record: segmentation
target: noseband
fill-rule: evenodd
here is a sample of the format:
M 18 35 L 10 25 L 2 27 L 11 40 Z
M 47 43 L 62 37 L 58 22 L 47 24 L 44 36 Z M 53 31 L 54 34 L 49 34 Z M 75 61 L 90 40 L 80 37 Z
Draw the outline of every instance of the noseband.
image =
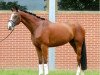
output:
M 13 24 L 12 25 L 13 27 L 16 26 L 16 22 L 15 22 L 12 20 L 7 21 Z

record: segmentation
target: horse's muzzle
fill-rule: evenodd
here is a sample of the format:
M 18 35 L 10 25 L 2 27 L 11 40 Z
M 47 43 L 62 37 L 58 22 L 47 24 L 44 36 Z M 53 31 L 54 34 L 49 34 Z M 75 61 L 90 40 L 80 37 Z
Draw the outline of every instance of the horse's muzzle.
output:
M 8 30 L 13 30 L 14 28 L 11 22 L 8 22 Z

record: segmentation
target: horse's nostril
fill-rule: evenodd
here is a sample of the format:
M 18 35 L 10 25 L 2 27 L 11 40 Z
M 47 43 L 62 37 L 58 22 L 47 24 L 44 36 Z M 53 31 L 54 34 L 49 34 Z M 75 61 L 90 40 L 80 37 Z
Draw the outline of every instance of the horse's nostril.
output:
M 8 29 L 8 30 L 12 30 L 12 29 L 11 25 Z

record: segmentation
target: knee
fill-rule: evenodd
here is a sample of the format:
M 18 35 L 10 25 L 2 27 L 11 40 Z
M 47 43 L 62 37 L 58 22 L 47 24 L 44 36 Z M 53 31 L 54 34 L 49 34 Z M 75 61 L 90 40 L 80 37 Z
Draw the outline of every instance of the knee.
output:
M 43 64 L 43 60 L 41 59 L 39 59 L 39 64 Z
M 77 60 L 81 60 L 81 55 L 77 55 Z
M 44 64 L 47 64 L 48 60 L 47 58 L 44 58 Z

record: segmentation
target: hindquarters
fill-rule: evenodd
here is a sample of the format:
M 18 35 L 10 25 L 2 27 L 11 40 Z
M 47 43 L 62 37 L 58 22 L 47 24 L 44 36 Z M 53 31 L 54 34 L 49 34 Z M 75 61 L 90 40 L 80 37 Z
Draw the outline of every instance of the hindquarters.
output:
M 77 59 L 78 65 L 79 67 L 80 65 L 82 70 L 86 70 L 87 68 L 87 64 L 86 51 L 85 38 L 85 30 L 79 25 L 74 26 L 76 27 L 75 30 L 74 34 L 74 38 L 70 41 L 71 46 L 73 47 L 77 55 Z

